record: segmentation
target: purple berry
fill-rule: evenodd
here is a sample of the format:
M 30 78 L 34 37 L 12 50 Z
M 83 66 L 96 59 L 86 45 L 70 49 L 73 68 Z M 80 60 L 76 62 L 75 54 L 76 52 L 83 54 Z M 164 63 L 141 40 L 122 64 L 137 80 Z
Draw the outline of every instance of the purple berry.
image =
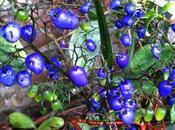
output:
M 138 38 L 144 38 L 146 34 L 146 29 L 144 27 L 140 27 L 139 29 L 138 27 L 137 34 Z
M 120 39 L 120 40 L 123 46 L 124 45 L 126 47 L 128 47 L 132 45 L 132 40 L 128 34 L 123 34 Z
M 135 118 L 135 112 L 133 110 L 126 108 L 124 108 L 120 111 L 119 116 L 120 120 L 127 125 L 131 125 L 133 122 Z
M 73 66 L 75 67 L 70 68 L 68 75 L 71 81 L 78 87 L 84 87 L 88 85 L 89 81 L 88 82 L 88 77 L 83 67 L 77 66 Z
M 129 59 L 127 54 L 124 52 L 120 52 L 122 53 L 117 54 L 116 58 L 116 62 L 118 66 L 122 69 L 126 68 L 127 67 L 129 63 Z
M 123 27 L 123 25 L 121 21 L 120 20 L 116 20 L 115 23 L 115 25 L 118 29 L 122 29 Z
M 55 26 L 56 27 L 62 30 L 72 30 L 78 27 L 79 25 L 79 20 L 77 16 L 71 11 L 65 9 L 59 8 L 55 8 L 50 11 L 50 16 L 52 21 Z
M 21 37 L 26 41 L 31 43 L 35 40 L 37 33 L 34 27 L 32 26 L 34 25 L 26 25 L 22 27 L 21 30 Z
M 136 5 L 132 3 L 127 3 L 125 7 L 125 12 L 130 15 L 133 15 L 135 13 L 136 9 Z
M 28 71 L 26 70 L 22 71 L 21 71 L 17 73 L 16 78 L 17 83 L 22 87 L 27 87 L 31 85 L 31 77 Z
M 111 0 L 110 4 L 110 8 L 114 10 L 116 10 L 120 7 L 122 6 L 122 1 L 120 0 Z
M 45 64 L 43 59 L 40 54 L 36 53 L 32 53 L 32 54 L 27 56 L 25 60 L 26 67 L 32 71 L 33 73 L 38 74 L 42 73 L 44 69 Z
M 2 35 L 4 38 L 5 39 L 9 42 L 13 43 L 17 41 L 18 40 L 19 40 L 21 34 L 20 33 L 20 29 L 21 29 L 19 25 L 17 23 L 13 22 L 10 22 L 3 27 Z
M 111 109 L 115 111 L 118 111 L 122 109 L 124 104 L 123 103 L 123 99 L 121 98 L 115 97 L 115 96 L 109 99 L 111 100 L 108 100 L 108 103 Z
M 164 80 L 160 82 L 158 86 L 159 94 L 159 95 L 163 97 L 167 96 L 171 93 L 172 89 L 172 87 L 168 82 L 167 80 Z
M 122 22 L 125 26 L 130 27 L 132 27 L 135 22 L 134 18 L 133 17 L 129 15 L 126 15 L 122 17 Z
M 159 46 L 155 45 L 153 47 L 152 45 L 151 51 L 152 55 L 157 59 L 159 59 L 161 54 L 161 50 Z
M 14 70 L 12 69 L 14 68 L 10 68 L 12 67 L 8 65 L 2 68 L 0 68 L 0 82 L 4 85 L 9 87 L 13 85 L 14 83 L 15 85 L 16 79 L 16 74 Z
M 85 14 L 89 13 L 92 7 L 90 2 L 85 2 L 85 3 L 81 5 L 79 9 L 81 13 Z
M 123 97 L 130 98 L 134 89 L 131 81 L 126 79 L 126 80 L 120 82 L 119 85 L 120 90 L 123 96 Z
M 96 43 L 91 39 L 87 39 L 85 45 L 88 51 L 89 50 L 90 52 L 94 52 L 96 49 Z

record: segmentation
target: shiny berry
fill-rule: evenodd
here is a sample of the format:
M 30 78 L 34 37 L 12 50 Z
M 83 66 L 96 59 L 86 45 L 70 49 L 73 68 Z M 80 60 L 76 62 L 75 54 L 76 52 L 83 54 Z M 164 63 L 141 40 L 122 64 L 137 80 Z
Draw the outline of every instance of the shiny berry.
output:
M 115 25 L 118 29 L 122 29 L 123 27 L 123 25 L 121 21 L 120 20 L 116 20 L 115 23 Z
M 124 97 L 128 98 L 131 97 L 132 93 L 134 89 L 131 81 L 126 79 L 126 80 L 120 82 L 119 85 L 120 90 L 123 96 Z
M 26 25 L 21 28 L 21 37 L 26 41 L 31 43 L 35 40 L 37 33 L 34 27 L 32 26 L 34 25 L 29 25 L 31 24 L 27 25 Z
M 127 108 L 124 108 L 120 111 L 119 116 L 120 120 L 127 125 L 131 125 L 133 122 L 135 118 L 135 115 L 134 111 Z
M 101 106 L 99 102 L 95 101 L 92 97 L 90 100 L 90 101 L 92 108 L 96 108 L 94 109 L 99 110 Z
M 2 68 L 0 68 L 0 82 L 4 85 L 9 87 L 13 85 L 14 83 L 15 85 L 16 79 L 16 74 L 12 67 L 8 65 Z
M 131 99 L 125 99 L 124 103 L 124 107 L 127 108 L 132 109 L 130 110 L 135 110 L 137 106 L 137 104 L 135 100 Z
M 122 1 L 120 0 L 111 0 L 110 4 L 110 8 L 114 10 L 116 10 L 120 7 L 122 6 Z
M 146 29 L 144 27 L 140 27 L 139 29 L 138 27 L 137 34 L 138 38 L 144 38 L 146 34 Z
M 117 99 L 122 98 L 122 94 L 120 90 L 118 89 L 120 88 L 111 88 L 108 95 L 108 99 L 110 100 L 110 98 L 117 97 L 119 98 Z
M 163 97 L 167 96 L 171 93 L 172 89 L 172 87 L 168 82 L 167 80 L 164 80 L 160 82 L 158 86 L 159 94 L 159 95 Z
M 128 14 L 133 15 L 135 13 L 136 9 L 136 5 L 133 3 L 127 3 L 125 7 L 125 12 Z
M 29 16 L 28 11 L 24 9 L 21 9 L 17 11 L 16 14 L 16 18 L 21 21 L 26 21 L 27 20 Z
M 28 55 L 25 60 L 26 67 L 32 71 L 33 73 L 38 74 L 42 73 L 44 69 L 45 64 L 43 59 L 40 54 L 36 53 L 31 53 L 33 54 Z
M 158 107 L 155 111 L 155 117 L 156 121 L 162 121 L 165 117 L 167 112 L 165 108 L 161 107 Z
M 175 23 L 173 24 L 171 24 L 171 28 L 173 31 L 174 33 L 175 31 Z
M 153 56 L 157 59 L 159 59 L 161 54 L 161 50 L 159 46 L 155 45 L 151 47 L 151 52 Z
M 101 78 L 106 78 L 106 73 L 104 69 L 103 68 L 99 68 L 97 71 L 97 76 Z
M 52 101 L 51 106 L 52 110 L 56 112 L 60 110 L 62 108 L 62 104 L 60 100 L 57 100 L 53 102 Z
M 111 109 L 115 111 L 118 111 L 122 109 L 124 104 L 123 103 L 123 99 L 116 97 L 112 97 L 112 99 L 111 97 L 109 101 L 108 99 L 108 103 Z
M 135 21 L 133 17 L 129 15 L 126 15 L 122 17 L 122 22 L 125 26 L 130 27 L 132 27 Z
M 89 82 L 88 79 L 87 73 L 85 71 L 83 67 L 77 66 L 75 66 L 71 68 L 70 69 L 68 73 L 68 75 L 71 81 L 78 87 L 83 87 L 87 86 Z
M 128 47 L 132 45 L 132 41 L 129 35 L 127 34 L 123 34 L 120 39 L 120 40 L 123 46 L 124 45 L 126 47 Z
M 116 62 L 118 66 L 122 69 L 126 68 L 127 67 L 129 63 L 129 59 L 127 54 L 124 52 L 120 52 L 122 53 L 117 54 L 116 58 Z
M 172 96 L 168 96 L 167 98 L 167 102 L 169 106 L 173 106 L 174 103 L 175 105 L 175 96 L 174 95 Z
M 85 2 L 85 3 L 81 5 L 79 9 L 81 13 L 85 14 L 89 13 L 92 7 L 91 4 L 91 2 Z
M 94 52 L 96 49 L 96 43 L 91 39 L 87 39 L 85 45 L 87 49 L 88 50 L 92 52 Z
M 17 83 L 22 87 L 27 87 L 31 85 L 31 77 L 28 71 L 26 70 L 22 71 L 21 71 L 17 73 L 16 78 Z
M 134 15 L 135 16 L 138 18 L 142 18 L 145 14 L 143 10 L 140 9 L 136 10 L 136 11 Z
M 78 27 L 79 25 L 79 20 L 77 16 L 71 11 L 65 9 L 59 8 L 55 8 L 50 11 L 50 16 L 52 21 L 55 26 L 56 27 L 62 30 L 72 30 Z
M 99 90 L 100 97 L 102 100 L 106 98 L 107 94 L 107 89 L 103 88 L 105 87 L 100 87 Z
M 63 40 L 62 39 L 59 43 L 60 48 L 67 48 L 67 45 L 65 41 Z
M 17 23 L 13 22 L 9 22 L 8 24 L 4 26 L 2 36 L 9 42 L 13 43 L 17 41 L 18 40 L 19 40 L 21 34 L 20 33 L 20 27 Z

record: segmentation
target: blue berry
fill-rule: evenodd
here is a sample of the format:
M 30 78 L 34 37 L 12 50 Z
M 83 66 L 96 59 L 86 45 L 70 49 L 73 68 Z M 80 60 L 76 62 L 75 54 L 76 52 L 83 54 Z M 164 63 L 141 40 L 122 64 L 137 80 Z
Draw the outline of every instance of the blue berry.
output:
M 79 9 L 81 13 L 85 14 L 89 13 L 92 7 L 91 4 L 91 2 L 86 2 L 80 6 L 80 9 Z
M 119 98 L 114 96 L 115 97 L 110 98 L 110 100 L 108 100 L 108 103 L 111 109 L 115 111 L 118 111 L 122 109 L 124 104 L 123 103 L 123 99 Z
M 15 85 L 16 79 L 16 74 L 12 67 L 8 65 L 2 68 L 0 68 L 0 82 L 4 85 L 9 87 L 13 85 L 14 83 Z
M 2 35 L 4 38 L 5 39 L 9 42 L 13 43 L 17 41 L 18 40 L 19 40 L 21 34 L 20 33 L 20 29 L 21 29 L 19 25 L 17 23 L 13 22 L 9 22 L 8 24 L 3 27 Z
M 96 108 L 94 109 L 99 110 L 101 106 L 99 102 L 95 101 L 92 97 L 90 100 L 90 102 L 92 106 L 92 108 Z
M 175 105 L 175 96 L 174 95 L 172 96 L 168 96 L 167 101 L 167 102 L 169 106 L 173 106 L 174 103 Z
M 152 55 L 157 59 L 159 59 L 161 54 L 161 50 L 159 46 L 155 45 L 153 47 L 152 45 L 151 51 Z
M 105 87 L 100 87 L 99 90 L 100 97 L 102 100 L 106 98 L 107 94 L 107 89 L 103 88 Z
M 128 66 L 129 62 L 129 58 L 127 54 L 124 52 L 120 52 L 122 53 L 117 54 L 116 58 L 116 62 L 118 66 L 122 69 L 126 68 Z
M 119 116 L 120 120 L 127 125 L 131 125 L 133 122 L 135 118 L 135 112 L 134 111 L 127 108 L 124 108 L 120 111 Z
M 125 26 L 130 27 L 132 27 L 135 22 L 134 18 L 133 17 L 129 15 L 126 15 L 122 17 L 122 22 Z
M 94 52 L 96 49 L 96 43 L 91 39 L 87 39 L 85 45 L 87 49 L 88 50 L 92 52 Z
M 101 78 L 106 78 L 106 73 L 104 69 L 103 68 L 99 68 L 97 71 L 97 76 Z
M 135 12 L 134 16 L 136 16 L 138 18 L 142 18 L 145 14 L 143 10 L 139 9 Z
M 36 53 L 32 53 L 32 54 L 27 56 L 25 60 L 26 67 L 36 74 L 39 74 L 43 72 L 44 68 L 45 65 L 44 60 L 41 56 L 40 54 Z
M 79 25 L 79 20 L 77 16 L 72 12 L 68 10 L 60 8 L 55 8 L 50 11 L 50 16 L 52 21 L 55 26 L 56 27 L 62 30 L 72 30 L 78 27 Z
M 34 27 L 32 26 L 34 25 L 26 25 L 22 27 L 21 30 L 21 37 L 26 41 L 31 43 L 35 40 L 37 33 Z
M 118 29 L 122 29 L 123 27 L 123 25 L 121 21 L 120 20 L 116 20 L 115 23 L 115 25 Z
M 137 106 L 136 101 L 131 99 L 125 99 L 124 103 L 124 107 L 127 108 L 132 109 L 130 110 L 135 110 Z
M 121 43 L 126 47 L 128 47 L 132 45 L 132 40 L 128 34 L 123 34 L 120 39 Z
M 119 98 L 117 99 L 122 98 L 122 94 L 120 90 L 117 88 L 111 88 L 108 95 L 108 99 L 110 100 L 110 98 L 117 97 Z
M 111 0 L 110 4 L 110 8 L 114 10 L 116 10 L 120 7 L 122 6 L 122 1 L 120 0 Z
M 59 43 L 60 48 L 67 48 L 67 45 L 65 41 L 63 40 L 62 39 Z
M 127 3 L 125 7 L 125 12 L 130 15 L 133 15 L 135 13 L 136 9 L 136 5 L 133 3 Z
M 22 87 L 27 87 L 31 85 L 31 77 L 28 71 L 26 70 L 22 71 L 21 71 L 17 73 L 16 78 L 17 83 Z
M 173 24 L 171 24 L 171 29 L 172 27 L 173 32 L 175 32 L 175 23 Z
M 140 27 L 139 29 L 138 27 L 137 34 L 138 38 L 144 38 L 146 34 L 146 29 L 144 27 Z
M 167 96 L 171 93 L 172 89 L 172 87 L 168 82 L 167 80 L 164 80 L 160 82 L 158 86 L 159 94 L 159 95 L 163 97 Z
M 120 82 L 119 85 L 120 90 L 123 96 L 123 97 L 128 98 L 130 98 L 134 89 L 131 81 L 126 79 L 126 80 Z
M 68 73 L 68 75 L 71 81 L 78 87 L 83 87 L 87 86 L 89 82 L 88 79 L 87 73 L 85 71 L 83 67 L 77 66 L 75 66 L 71 68 L 70 69 Z

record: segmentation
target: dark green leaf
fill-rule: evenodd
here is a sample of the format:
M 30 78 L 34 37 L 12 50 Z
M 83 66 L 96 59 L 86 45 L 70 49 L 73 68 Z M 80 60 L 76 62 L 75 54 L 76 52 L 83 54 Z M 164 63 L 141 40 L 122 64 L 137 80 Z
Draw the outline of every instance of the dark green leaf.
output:
M 175 122 L 175 104 L 173 104 L 173 105 L 170 112 L 171 122 L 171 124 Z
M 101 47 L 102 53 L 104 57 L 104 58 L 107 62 L 109 68 L 111 69 L 113 65 L 113 61 L 112 63 L 113 57 L 112 48 L 110 40 L 110 38 L 107 25 L 106 22 L 105 16 L 104 13 L 102 6 L 102 1 L 100 0 L 94 0 L 96 10 L 97 14 L 97 17 L 99 25 L 100 33 L 101 43 Z
M 131 62 L 130 63 L 130 73 L 134 74 L 138 77 L 144 73 L 152 66 L 152 68 L 156 69 L 160 69 L 162 67 L 166 64 L 172 63 L 174 58 L 175 58 L 175 54 L 172 49 L 169 45 L 164 46 L 166 47 L 161 47 L 161 56 L 159 60 L 155 59 L 151 53 L 151 49 L 149 45 L 145 45 L 145 46 L 141 48 L 135 53 Z M 151 69 L 148 71 L 151 73 L 154 71 Z
M 9 121 L 11 125 L 15 128 L 22 129 L 36 129 L 36 127 L 34 123 L 31 118 L 27 116 L 22 113 L 18 112 L 15 112 L 9 115 Z

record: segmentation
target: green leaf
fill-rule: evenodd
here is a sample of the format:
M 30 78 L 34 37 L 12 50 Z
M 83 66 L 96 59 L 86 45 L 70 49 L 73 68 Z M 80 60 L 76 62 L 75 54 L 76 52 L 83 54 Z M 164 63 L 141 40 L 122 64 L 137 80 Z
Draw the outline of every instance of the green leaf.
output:
M 90 129 L 94 127 L 84 123 L 81 123 L 80 126 L 82 130 L 90 130 Z
M 64 121 L 62 118 L 58 117 L 52 117 L 46 120 L 41 124 L 37 130 L 57 130 L 63 127 L 65 122 Z
M 144 80 L 143 85 L 143 92 L 147 94 L 148 95 L 153 95 L 153 94 L 156 90 L 156 88 L 154 84 L 151 80 Z
M 97 17 L 99 25 L 100 32 L 101 44 L 101 48 L 103 56 L 107 63 L 109 68 L 111 69 L 113 65 L 113 57 L 112 48 L 110 40 L 110 38 L 107 25 L 104 13 L 102 6 L 102 4 L 101 0 L 94 0 L 96 10 L 97 14 Z
M 170 112 L 171 122 L 171 124 L 175 122 L 175 104 L 173 104 L 173 105 Z
M 20 41 L 14 42 L 16 43 L 11 43 L 7 41 L 2 37 L 0 37 L 0 63 L 2 64 L 6 63 L 4 64 L 10 64 L 15 70 L 19 70 L 21 66 L 22 64 L 23 66 L 24 61 L 24 57 L 25 59 L 26 55 L 25 51 L 22 50 L 17 53 L 16 54 L 14 58 L 14 56 L 10 56 L 12 55 L 18 50 L 23 48 L 22 43 L 21 45 Z
M 74 65 L 76 61 L 77 62 L 76 65 L 82 66 L 86 69 L 90 68 L 93 64 L 92 60 L 89 60 L 94 58 L 99 54 L 100 48 L 100 37 L 99 33 L 98 22 L 96 21 L 92 21 L 87 23 L 87 25 L 91 26 L 90 30 L 87 33 L 85 32 L 80 28 L 79 28 L 75 30 L 74 31 L 69 42 L 69 54 L 72 60 L 72 61 Z M 91 52 L 87 51 L 84 45 L 85 40 L 91 38 L 96 44 L 97 48 L 96 48 L 95 52 Z M 82 58 L 79 58 L 77 61 L 77 56 Z M 74 47 L 74 46 L 76 46 L 75 50 Z M 80 56 L 85 55 L 82 57 Z
M 172 11 L 173 9 L 174 11 L 175 3 L 175 2 L 171 1 L 172 2 L 168 2 L 168 3 L 164 5 L 160 11 L 162 13 L 167 12 L 171 13 Z
M 155 59 L 151 53 L 151 49 L 150 45 L 145 45 L 145 46 L 141 48 L 135 53 L 131 62 L 130 63 L 129 73 L 131 73 L 131 75 L 135 75 L 135 77 L 138 77 L 144 73 L 148 70 L 148 68 L 152 66 L 152 68 L 156 69 L 160 69 L 162 67 L 166 64 L 172 63 L 174 58 L 175 58 L 175 54 L 172 49 L 171 46 L 167 45 L 163 47 L 161 47 L 161 55 L 159 60 Z M 149 72 L 150 73 L 154 72 L 153 69 L 150 69 Z
M 15 112 L 9 115 L 9 121 L 11 125 L 15 128 L 22 129 L 36 129 L 36 127 L 34 123 L 31 118 L 27 116 L 22 113 L 18 112 Z

